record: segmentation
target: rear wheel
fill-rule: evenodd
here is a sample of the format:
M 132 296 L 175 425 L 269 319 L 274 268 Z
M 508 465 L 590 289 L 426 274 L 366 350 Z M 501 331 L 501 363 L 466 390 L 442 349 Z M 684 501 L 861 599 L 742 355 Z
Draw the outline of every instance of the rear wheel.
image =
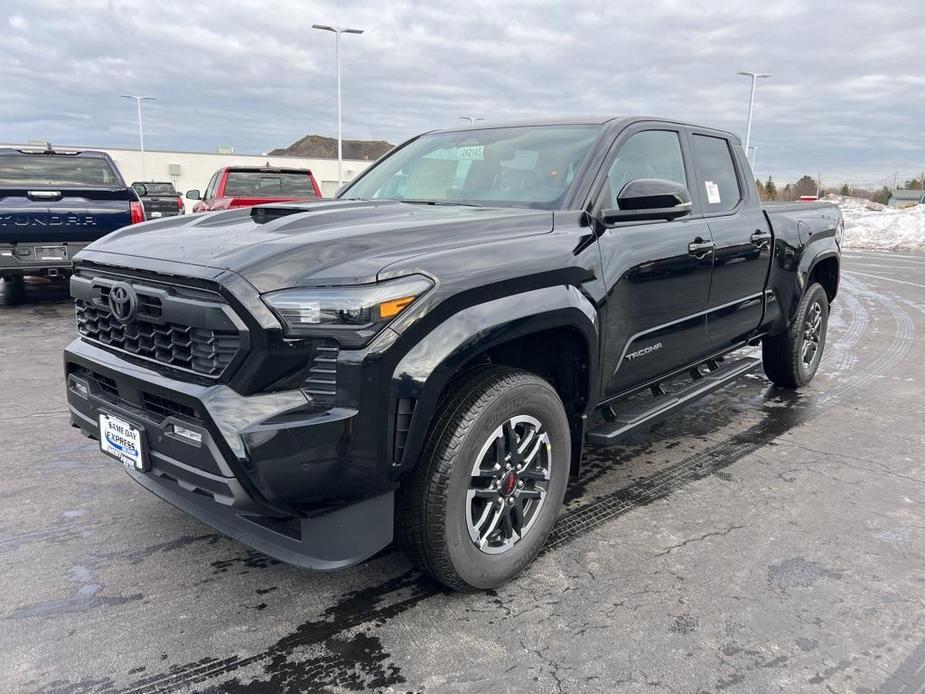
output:
M 818 368 L 825 344 L 829 309 L 828 299 L 824 288 L 819 283 L 813 283 L 806 291 L 798 306 L 796 314 L 787 332 L 782 334 L 764 338 L 762 344 L 763 367 L 768 378 L 777 385 L 789 388 L 801 387 L 812 380 Z
M 547 538 L 561 507 L 568 479 L 570 442 L 567 415 L 553 386 L 532 373 L 503 367 L 487 367 L 471 373 L 451 389 L 454 393 L 435 418 L 430 437 L 414 477 L 403 484 L 399 492 L 397 527 L 399 542 L 418 569 L 453 589 L 466 590 L 493 588 L 511 579 L 533 560 Z

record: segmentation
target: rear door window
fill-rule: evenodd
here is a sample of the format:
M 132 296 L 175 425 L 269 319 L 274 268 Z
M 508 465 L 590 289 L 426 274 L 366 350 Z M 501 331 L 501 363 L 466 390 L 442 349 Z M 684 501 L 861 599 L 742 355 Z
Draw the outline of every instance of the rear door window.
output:
M 704 210 L 708 213 L 719 213 L 732 211 L 742 199 L 742 193 L 728 141 L 722 138 L 703 135 L 693 135 L 692 140 L 693 154 L 700 172 L 702 181 L 701 197 L 704 203 Z

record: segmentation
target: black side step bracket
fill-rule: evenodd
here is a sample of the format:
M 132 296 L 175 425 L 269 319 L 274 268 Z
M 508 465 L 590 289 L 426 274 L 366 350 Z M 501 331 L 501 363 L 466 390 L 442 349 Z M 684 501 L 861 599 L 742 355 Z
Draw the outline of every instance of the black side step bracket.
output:
M 588 431 L 586 435 L 587 444 L 606 446 L 617 443 L 621 437 L 636 428 L 650 424 L 684 407 L 693 401 L 717 390 L 758 367 L 761 359 L 753 357 L 745 357 L 733 361 L 725 362 L 712 361 L 702 365 L 709 370 L 705 373 L 697 369 L 692 370 L 692 383 L 669 392 L 660 385 L 653 389 L 654 398 L 622 412 L 605 412 L 610 420 L 600 426 Z

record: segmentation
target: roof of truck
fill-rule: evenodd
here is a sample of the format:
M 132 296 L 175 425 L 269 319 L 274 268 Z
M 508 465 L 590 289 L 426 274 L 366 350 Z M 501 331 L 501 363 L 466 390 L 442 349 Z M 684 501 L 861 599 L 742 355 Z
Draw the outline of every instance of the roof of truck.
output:
M 222 170 L 230 172 L 276 173 L 297 173 L 302 174 L 311 173 L 310 169 L 306 167 L 288 167 L 266 166 L 262 167 L 258 166 L 233 166 L 224 166 Z
M 19 148 L 7 147 L 0 148 L 0 156 L 5 156 L 22 154 L 45 155 L 65 155 L 86 158 L 110 159 L 110 157 L 106 152 L 91 150 L 71 150 L 67 149 L 57 150 L 50 146 L 44 148 L 40 146 Z
M 449 128 L 438 129 L 429 132 L 451 132 L 512 127 L 548 126 L 565 125 L 605 125 L 618 122 L 627 125 L 634 122 L 651 121 L 723 133 L 733 138 L 736 142 L 740 142 L 739 136 L 732 132 L 701 124 L 692 123 L 669 118 L 641 115 L 619 116 L 602 116 L 580 116 L 525 120 L 506 122 L 495 122 L 485 121 Z

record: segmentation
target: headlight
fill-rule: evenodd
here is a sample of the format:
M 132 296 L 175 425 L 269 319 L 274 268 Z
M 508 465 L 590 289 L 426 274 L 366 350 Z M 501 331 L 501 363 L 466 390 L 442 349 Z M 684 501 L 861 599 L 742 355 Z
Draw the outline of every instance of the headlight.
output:
M 286 335 L 292 337 L 329 336 L 338 338 L 344 347 L 356 347 L 364 345 L 385 326 L 433 286 L 433 281 L 421 275 L 412 275 L 405 277 L 374 284 L 338 287 L 304 288 L 290 289 L 266 294 L 262 298 L 283 323 Z

